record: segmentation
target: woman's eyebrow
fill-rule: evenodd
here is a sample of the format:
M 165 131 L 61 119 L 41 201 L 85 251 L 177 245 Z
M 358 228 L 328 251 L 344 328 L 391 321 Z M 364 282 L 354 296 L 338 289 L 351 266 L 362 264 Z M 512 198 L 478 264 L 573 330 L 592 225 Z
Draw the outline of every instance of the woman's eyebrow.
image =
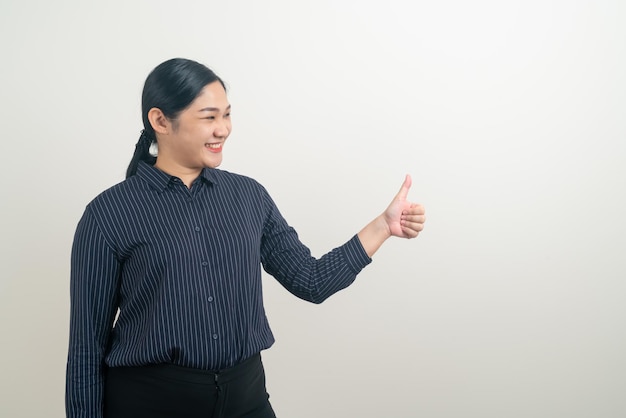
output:
M 220 111 L 220 109 L 215 107 L 206 107 L 201 109 L 200 108 L 199 112 L 208 111 Z M 227 105 L 229 106 L 225 109 L 227 111 L 231 109 L 231 105 Z

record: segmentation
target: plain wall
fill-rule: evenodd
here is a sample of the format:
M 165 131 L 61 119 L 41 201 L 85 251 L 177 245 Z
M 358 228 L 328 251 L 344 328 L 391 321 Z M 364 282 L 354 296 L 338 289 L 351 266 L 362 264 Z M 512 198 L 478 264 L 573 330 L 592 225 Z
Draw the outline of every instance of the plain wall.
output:
M 0 6 L 1 233 L 0 272 L 0 417 L 62 417 L 69 310 L 69 255 L 74 230 L 86 204 L 103 190 L 122 180 L 141 128 L 140 95 L 145 77 L 158 63 L 175 56 L 195 59 L 213 68 L 228 84 L 235 128 L 225 148 L 222 168 L 254 177 L 268 189 L 289 222 L 317 256 L 344 242 L 386 207 L 408 172 L 414 177 L 410 199 L 425 204 L 428 215 L 427 227 L 416 241 L 389 240 L 352 286 L 318 307 L 296 299 L 269 277 L 264 277 L 265 304 L 277 343 L 264 354 L 270 397 L 279 417 L 315 418 L 446 417 L 594 417 L 626 417 L 626 221 L 626 3 L 620 0 L 543 1 L 288 1 L 1 1 Z

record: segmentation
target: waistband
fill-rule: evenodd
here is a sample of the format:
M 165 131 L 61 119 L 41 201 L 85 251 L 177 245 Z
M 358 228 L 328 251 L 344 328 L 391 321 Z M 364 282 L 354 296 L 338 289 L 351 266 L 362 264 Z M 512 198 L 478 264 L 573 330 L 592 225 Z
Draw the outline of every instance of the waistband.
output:
M 220 383 L 226 383 L 241 378 L 247 374 L 257 370 L 262 366 L 260 353 L 257 353 L 240 363 L 230 368 L 218 371 L 198 369 L 170 364 L 157 364 L 142 366 L 120 367 L 115 367 L 109 368 L 109 372 L 138 375 L 185 381 L 191 383 L 215 385 L 218 379 Z

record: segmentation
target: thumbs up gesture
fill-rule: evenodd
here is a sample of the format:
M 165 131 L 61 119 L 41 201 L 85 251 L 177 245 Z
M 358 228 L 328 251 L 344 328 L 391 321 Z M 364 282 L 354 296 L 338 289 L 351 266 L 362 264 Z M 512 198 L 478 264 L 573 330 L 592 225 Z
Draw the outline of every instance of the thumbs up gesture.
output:
M 411 177 L 407 175 L 398 193 L 383 214 L 383 217 L 389 229 L 390 235 L 405 238 L 414 238 L 418 236 L 419 232 L 423 230 L 425 219 L 425 211 L 424 206 L 407 201 L 407 196 L 412 183 Z
M 423 230 L 425 219 L 425 211 L 423 206 L 407 201 L 407 197 L 411 184 L 411 177 L 407 175 L 398 193 L 390 204 L 383 213 L 378 216 L 368 224 L 358 233 L 358 237 L 366 253 L 371 257 L 390 236 L 394 236 L 404 238 L 415 238 Z

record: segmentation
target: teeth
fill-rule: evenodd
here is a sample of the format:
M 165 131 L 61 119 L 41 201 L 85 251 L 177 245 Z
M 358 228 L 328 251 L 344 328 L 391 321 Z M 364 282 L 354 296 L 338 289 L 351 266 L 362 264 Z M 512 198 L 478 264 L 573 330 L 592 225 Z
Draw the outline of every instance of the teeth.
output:
M 217 143 L 213 144 L 205 144 L 210 148 L 220 148 L 221 144 L 220 143 Z

